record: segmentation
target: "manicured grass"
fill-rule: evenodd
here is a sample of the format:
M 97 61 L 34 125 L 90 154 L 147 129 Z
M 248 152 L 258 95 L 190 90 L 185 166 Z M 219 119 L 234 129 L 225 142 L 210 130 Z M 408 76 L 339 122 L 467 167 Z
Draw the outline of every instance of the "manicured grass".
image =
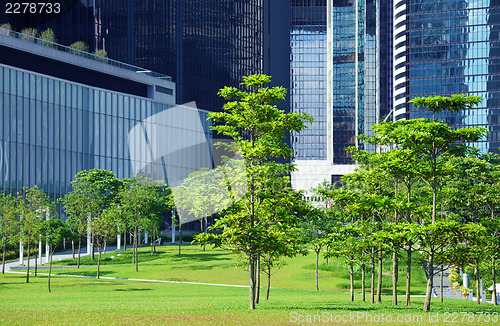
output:
M 488 304 L 479 306 L 464 300 L 446 300 L 443 304 L 434 299 L 431 314 L 421 313 L 423 298 L 413 298 L 412 306 L 392 306 L 390 296 L 384 296 L 382 306 L 360 302 L 360 296 L 356 295 L 355 302 L 349 302 L 345 290 L 336 288 L 329 283 L 344 282 L 341 261 L 332 261 L 321 272 L 324 291 L 314 292 L 314 255 L 295 257 L 285 268 L 274 275 L 270 300 L 262 300 L 255 311 L 248 311 L 248 290 L 243 288 L 226 287 L 203 285 L 142 282 L 135 281 L 60 277 L 52 277 L 52 293 L 47 293 L 47 276 L 30 277 L 30 283 L 26 284 L 23 274 L 8 274 L 0 276 L 0 325 L 150 325 L 295 325 L 304 323 L 294 322 L 295 318 L 318 315 L 331 318 L 346 318 L 363 312 L 366 316 L 343 324 L 350 325 L 366 325 L 367 314 L 376 319 L 384 315 L 386 321 L 389 315 L 395 322 L 399 315 L 406 315 L 408 320 L 422 316 L 420 320 L 396 324 L 407 325 L 438 325 L 444 323 L 445 312 L 491 312 L 500 310 Z M 218 250 L 208 250 L 204 252 L 196 246 L 184 246 L 182 256 L 177 256 L 176 247 L 165 246 L 158 249 L 163 252 L 147 262 L 146 257 L 149 253 L 145 247 L 140 258 L 139 273 L 135 272 L 131 263 L 125 255 L 121 256 L 125 264 L 113 259 L 103 269 L 107 276 L 160 279 L 176 279 L 186 281 L 247 285 L 246 272 L 236 265 L 238 261 L 234 255 Z M 96 274 L 94 268 L 56 270 L 57 273 Z M 429 323 L 429 316 L 435 316 L 437 312 L 441 323 Z M 454 325 L 471 325 L 467 321 L 461 322 L 462 315 L 458 315 L 458 322 Z M 477 323 L 477 316 L 475 324 L 491 325 L 493 323 Z

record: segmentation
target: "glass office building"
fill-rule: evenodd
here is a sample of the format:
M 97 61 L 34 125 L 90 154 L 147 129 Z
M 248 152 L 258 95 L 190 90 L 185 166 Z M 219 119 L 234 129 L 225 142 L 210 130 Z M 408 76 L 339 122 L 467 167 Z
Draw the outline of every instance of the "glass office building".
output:
M 291 57 L 291 109 L 296 112 L 305 112 L 311 115 L 315 120 L 311 126 L 303 132 L 292 137 L 295 159 L 299 171 L 291 178 L 295 181 L 294 188 L 306 189 L 326 179 L 335 183 L 342 174 L 350 172 L 354 169 L 354 163 L 346 151 L 346 147 L 354 146 L 371 151 L 376 149 L 371 145 L 362 143 L 355 137 L 359 135 L 370 135 L 372 131 L 370 126 L 376 123 L 389 112 L 392 102 L 388 93 L 391 77 L 391 49 L 390 17 L 388 4 L 373 0 L 292 0 Z
M 211 167 L 210 152 L 208 145 L 210 138 L 209 124 L 206 120 L 208 112 L 192 108 L 175 106 L 175 97 L 171 95 L 159 100 L 104 88 L 100 88 L 87 85 L 83 76 L 80 83 L 37 72 L 21 67 L 16 67 L 4 63 L 6 55 L 0 59 L 0 185 L 6 193 L 14 193 L 26 186 L 36 185 L 54 199 L 61 197 L 70 190 L 72 180 L 78 171 L 97 168 L 112 171 L 120 179 L 140 174 L 174 184 L 190 173 L 203 167 Z M 141 83 L 150 88 L 149 94 L 154 98 L 154 88 L 175 87 L 171 81 L 147 76 L 113 66 L 10 37 L 0 34 L 0 50 L 5 54 L 12 52 L 18 56 L 22 51 L 37 56 L 37 62 L 47 65 L 63 66 L 78 77 L 85 70 L 94 73 L 96 78 L 109 78 L 109 84 L 119 75 L 123 83 L 137 84 Z M 18 65 L 24 65 L 21 59 Z
M 160 0 L 61 0 L 61 13 L 46 15 L 10 14 L 1 13 L 2 23 L 11 22 L 18 31 L 24 27 L 34 27 L 43 30 L 49 27 L 54 30 L 60 43 L 66 45 L 82 40 L 89 45 L 91 51 L 105 49 L 109 58 L 171 76 L 176 83 L 176 93 L 177 103 L 196 102 L 198 106 L 211 110 L 220 110 L 224 102 L 216 93 L 224 86 L 239 86 L 243 76 L 258 73 L 265 73 L 273 76 L 273 85 L 285 86 L 289 85 L 289 1 L 285 0 Z M 288 101 L 279 107 L 288 111 Z
M 477 108 L 457 113 L 444 113 L 437 116 L 453 126 L 481 126 L 489 129 L 488 139 L 473 145 L 479 146 L 483 151 L 497 151 L 500 144 L 500 126 L 498 117 L 500 112 L 500 62 L 498 58 L 500 46 L 499 36 L 500 28 L 500 6 L 497 2 L 488 0 L 468 1 L 447 0 L 447 1 L 412 0 L 408 1 L 395 1 L 395 25 L 399 30 L 395 37 L 395 97 L 396 119 L 407 118 L 430 117 L 429 111 L 417 110 L 408 103 L 413 97 L 458 94 L 477 95 L 485 99 Z

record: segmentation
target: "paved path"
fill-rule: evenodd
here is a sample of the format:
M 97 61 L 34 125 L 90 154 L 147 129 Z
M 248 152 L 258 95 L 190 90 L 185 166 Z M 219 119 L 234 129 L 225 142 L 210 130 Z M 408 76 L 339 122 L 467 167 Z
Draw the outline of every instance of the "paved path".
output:
M 19 267 L 26 267 L 27 260 L 25 257 L 23 266 L 21 265 L 19 259 L 5 263 L 5 268 L 6 272 L 13 270 L 14 267 L 17 270 L 19 270 Z M 53 262 L 58 261 L 63 259 L 72 258 L 72 250 L 60 252 L 58 253 L 54 253 L 53 258 Z M 42 257 L 42 265 L 38 264 L 39 267 L 43 267 L 44 265 L 48 266 L 48 262 L 44 254 Z M 39 259 L 31 257 L 30 262 L 30 270 L 34 269 L 35 263 L 35 259 Z M 81 248 L 81 256 L 87 256 L 87 250 L 86 246 Z M 110 246 L 106 248 L 106 252 L 116 251 L 116 246 Z M 75 250 L 75 257 L 77 257 L 78 252 L 76 247 Z M 71 268 L 70 266 L 65 268 Z

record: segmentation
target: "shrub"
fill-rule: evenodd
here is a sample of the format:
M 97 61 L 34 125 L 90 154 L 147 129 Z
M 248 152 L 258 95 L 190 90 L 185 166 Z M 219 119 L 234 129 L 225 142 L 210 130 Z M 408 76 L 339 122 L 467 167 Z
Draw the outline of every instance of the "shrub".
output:
M 1 25 L 0 26 L 1 27 L 5 29 L 11 30 L 12 31 L 14 30 L 12 26 L 8 23 L 5 23 Z
M 21 34 L 27 35 L 33 37 L 38 37 L 39 33 L 39 31 L 37 29 L 33 28 L 25 28 L 21 30 Z
M 107 52 L 103 49 L 99 50 L 97 50 L 93 53 L 96 55 L 104 58 L 107 58 Z
M 42 32 L 40 36 L 40 40 L 41 38 L 42 40 L 54 43 L 57 43 L 57 38 L 56 40 L 55 34 L 52 29 L 48 28 L 48 29 Z M 44 43 L 44 45 L 49 45 L 49 43 Z
M 89 46 L 84 42 L 82 41 L 78 41 L 70 45 L 70 48 L 81 51 L 86 52 L 90 51 L 89 50 Z M 78 54 L 77 50 L 72 53 Z

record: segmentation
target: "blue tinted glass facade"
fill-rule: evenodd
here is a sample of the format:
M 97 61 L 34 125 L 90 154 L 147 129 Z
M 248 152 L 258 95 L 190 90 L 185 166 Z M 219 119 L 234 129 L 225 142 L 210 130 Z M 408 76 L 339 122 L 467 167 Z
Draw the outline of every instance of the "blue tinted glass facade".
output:
M 326 121 L 327 117 L 326 94 L 326 1 L 309 2 L 297 0 L 292 2 L 291 39 L 291 83 L 290 87 L 291 99 L 291 111 L 296 112 L 305 112 L 314 118 L 312 125 L 300 133 L 291 135 L 295 159 L 304 160 L 326 160 L 327 136 Z
M 422 96 L 463 94 L 483 96 L 483 101 L 478 108 L 458 113 L 445 113 L 437 117 L 455 126 L 484 126 L 490 130 L 487 140 L 474 145 L 486 151 L 496 151 L 500 145 L 500 125 L 498 119 L 500 104 L 500 59 L 497 59 L 500 52 L 499 34 L 500 30 L 500 4 L 495 1 L 480 0 L 476 1 L 444 1 L 410 0 L 407 5 L 407 59 L 406 66 L 407 82 L 406 99 Z M 427 112 L 408 106 L 407 118 L 430 117 Z
M 162 171 L 169 171 L 170 175 L 184 176 L 203 166 L 202 149 L 190 148 L 188 152 L 173 151 L 167 147 L 182 144 L 197 143 L 201 139 L 209 139 L 209 125 L 206 121 L 207 111 L 180 109 L 162 119 L 158 118 L 160 114 L 174 110 L 172 106 L 143 98 L 86 86 L 0 65 L 0 174 L 0 186 L 4 191 L 14 193 L 26 186 L 36 185 L 55 200 L 70 190 L 71 182 L 78 171 L 95 168 L 104 169 L 114 172 L 118 178 L 130 177 L 139 172 L 158 179 L 169 179 L 171 177 Z M 194 128 L 197 121 L 203 124 L 200 128 Z M 152 143 L 153 136 L 157 141 Z

